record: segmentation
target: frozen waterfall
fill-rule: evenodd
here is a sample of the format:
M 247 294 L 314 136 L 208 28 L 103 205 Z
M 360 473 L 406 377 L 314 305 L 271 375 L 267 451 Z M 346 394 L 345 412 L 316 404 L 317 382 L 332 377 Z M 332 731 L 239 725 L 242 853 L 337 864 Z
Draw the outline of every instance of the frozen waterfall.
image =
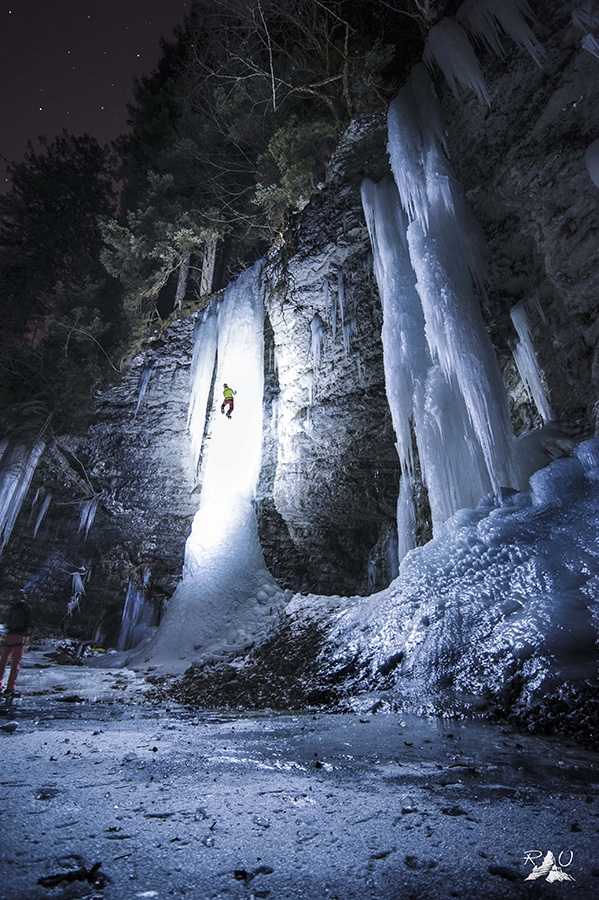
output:
M 262 445 L 264 364 L 262 260 L 229 285 L 221 302 L 215 299 L 207 310 L 197 316 L 191 374 L 191 398 L 188 422 L 191 435 L 193 472 L 201 484 L 200 502 L 186 546 L 182 581 L 170 601 L 156 634 L 136 649 L 133 660 L 153 662 L 175 671 L 195 661 L 223 656 L 249 647 L 268 631 L 274 615 L 285 601 L 285 595 L 266 569 L 260 545 L 253 502 L 261 467 Z M 220 414 L 224 382 L 236 391 L 232 418 Z
M 515 446 L 502 378 L 482 316 L 478 296 L 486 280 L 485 242 L 445 153 L 441 110 L 425 65 L 417 64 L 388 112 L 389 152 L 395 184 L 386 179 L 377 186 L 368 180 L 363 183 L 363 204 L 373 248 L 375 272 L 384 312 L 383 341 L 387 389 L 403 476 L 409 482 L 413 474 L 411 436 L 413 427 L 424 480 L 428 488 L 434 532 L 459 509 L 476 506 L 483 496 L 506 487 L 523 487 L 514 458 Z M 403 488 L 400 494 L 398 523 L 400 556 L 413 546 L 413 537 L 406 535 L 414 515 Z

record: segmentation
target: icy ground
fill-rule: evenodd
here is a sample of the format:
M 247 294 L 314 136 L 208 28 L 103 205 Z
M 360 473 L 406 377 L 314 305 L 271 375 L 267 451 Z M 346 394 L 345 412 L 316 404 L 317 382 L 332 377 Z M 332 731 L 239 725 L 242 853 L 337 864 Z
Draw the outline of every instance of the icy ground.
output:
M 129 669 L 105 670 L 51 664 L 43 646 L 28 652 L 18 685 L 23 694 L 0 717 L 0 772 L 2 828 L 0 890 L 2 900 L 90 897 L 118 900 L 138 898 L 284 898 L 356 900 L 447 898 L 599 897 L 599 755 L 569 745 L 480 724 L 385 714 L 359 715 L 191 712 L 174 704 L 153 705 L 146 693 L 153 687 Z M 549 851 L 574 881 L 547 884 L 547 872 L 534 882 L 524 880 Z

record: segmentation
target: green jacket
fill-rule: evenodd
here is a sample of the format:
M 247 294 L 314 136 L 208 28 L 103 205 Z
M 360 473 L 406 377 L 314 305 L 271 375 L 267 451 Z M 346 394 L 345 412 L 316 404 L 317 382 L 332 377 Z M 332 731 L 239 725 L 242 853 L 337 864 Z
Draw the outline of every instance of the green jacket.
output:
M 228 387 L 224 389 L 223 393 L 224 399 L 229 399 L 233 398 L 234 394 L 234 391 L 230 388 Z

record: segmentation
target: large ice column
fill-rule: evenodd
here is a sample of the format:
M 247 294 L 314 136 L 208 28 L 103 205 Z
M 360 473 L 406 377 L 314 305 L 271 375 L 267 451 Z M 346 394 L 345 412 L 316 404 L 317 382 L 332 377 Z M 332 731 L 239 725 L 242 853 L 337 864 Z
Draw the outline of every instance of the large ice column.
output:
M 454 176 L 446 156 L 441 110 L 425 66 L 419 63 L 389 110 L 389 154 L 397 189 L 386 179 L 378 185 L 366 180 L 362 187 L 362 199 L 373 248 L 375 272 L 383 307 L 384 323 L 382 332 L 387 390 L 404 482 L 398 504 L 398 533 L 401 555 L 411 540 L 405 536 L 414 517 L 407 498 L 412 474 L 412 428 L 415 435 L 423 477 L 428 488 L 434 531 L 460 508 L 475 506 L 483 496 L 504 486 L 521 487 L 514 459 L 514 442 L 504 386 L 477 296 L 486 279 L 485 243 L 462 190 Z
M 373 251 L 374 270 L 383 309 L 382 341 L 386 388 L 396 439 L 396 446 L 401 468 L 401 482 L 397 511 L 398 553 L 400 560 L 415 544 L 415 516 L 412 494 L 413 464 L 412 427 L 417 414 L 415 408 L 422 397 L 426 376 L 431 360 L 424 332 L 424 317 L 406 241 L 407 218 L 400 205 L 397 187 L 390 177 L 377 184 L 366 178 L 361 185 L 362 201 Z
M 193 578 L 206 564 L 207 555 L 230 555 L 235 548 L 231 544 L 234 534 L 248 550 L 246 536 L 236 534 L 238 513 L 252 504 L 260 472 L 262 449 L 262 410 L 264 375 L 263 345 L 263 288 L 261 276 L 262 263 L 258 263 L 229 286 L 218 311 L 217 367 L 215 384 L 212 429 L 201 472 L 202 486 L 199 509 L 186 547 L 184 579 Z M 219 412 L 225 383 L 235 391 L 233 416 L 229 418 Z M 194 407 L 199 401 L 192 399 Z
M 127 661 L 137 663 L 150 661 L 172 671 L 179 671 L 191 662 L 217 658 L 247 648 L 267 633 L 275 613 L 285 603 L 285 596 L 266 569 L 261 550 L 253 501 L 261 468 L 264 366 L 262 261 L 229 285 L 222 301 L 200 318 L 196 329 L 189 422 L 194 467 L 201 456 L 199 478 L 201 485 L 200 501 L 186 545 L 183 578 L 169 603 L 157 632 L 149 642 L 141 645 Z M 224 382 L 236 391 L 231 419 L 220 413 Z
M 514 461 L 514 442 L 504 386 L 491 341 L 484 323 L 476 290 L 480 290 L 486 278 L 486 250 L 482 233 L 475 220 L 462 188 L 454 176 L 439 136 L 439 105 L 424 65 L 418 64 L 389 111 L 389 152 L 392 169 L 397 181 L 402 202 L 411 218 L 407 233 L 411 261 L 417 277 L 417 289 L 422 302 L 427 340 L 433 360 L 441 366 L 448 382 L 455 382 L 466 406 L 493 491 L 503 486 L 520 487 L 520 481 Z M 406 168 L 410 169 L 409 177 L 413 185 L 407 195 L 401 193 Z M 405 152 L 406 141 L 410 144 L 409 154 Z

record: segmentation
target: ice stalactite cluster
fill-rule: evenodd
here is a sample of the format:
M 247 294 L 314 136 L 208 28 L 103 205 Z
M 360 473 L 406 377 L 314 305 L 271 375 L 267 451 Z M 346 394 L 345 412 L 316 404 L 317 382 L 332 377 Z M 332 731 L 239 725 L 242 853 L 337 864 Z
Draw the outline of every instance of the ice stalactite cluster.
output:
M 546 392 L 541 370 L 539 365 L 534 347 L 525 302 L 520 302 L 510 310 L 510 316 L 519 338 L 512 344 L 512 351 L 520 376 L 530 398 L 534 403 L 545 424 L 553 419 L 553 414 Z M 543 313 L 537 298 L 536 303 L 538 309 Z
M 6 438 L 0 442 L 0 553 L 8 542 L 45 446 L 45 440 L 39 439 L 32 447 L 19 444 L 13 444 Z
M 537 64 L 541 67 L 545 52 L 528 23 L 534 21 L 534 15 L 527 0 L 466 0 L 459 8 L 456 17 L 463 25 L 469 34 L 486 45 L 500 57 L 505 57 L 505 50 L 502 39 L 504 35 L 508 36 L 520 47 L 528 53 Z
M 170 601 L 157 633 L 148 637 L 135 652 L 137 661 L 149 659 L 174 671 L 187 666 L 191 662 L 238 652 L 253 643 L 269 629 L 273 617 L 286 598 L 266 569 L 260 545 L 253 503 L 261 466 L 262 446 L 264 369 L 264 323 L 262 267 L 261 260 L 229 285 L 222 300 L 214 300 L 210 307 L 198 315 L 191 372 L 191 397 L 188 421 L 192 439 L 192 467 L 201 487 L 199 507 L 186 546 L 182 581 Z M 235 392 L 232 418 L 220 414 L 225 382 Z
M 431 27 L 428 33 L 423 56 L 424 62 L 431 67 L 435 64 L 441 69 L 455 97 L 459 99 L 461 94 L 472 93 L 481 101 L 491 106 L 491 100 L 478 58 L 471 40 L 485 45 L 502 58 L 505 54 L 502 39 L 506 34 L 520 47 L 526 51 L 538 65 L 542 65 L 544 51 L 528 22 L 535 20 L 527 0 L 465 0 L 458 9 L 455 18 L 448 16 L 442 18 Z
M 515 447 L 502 378 L 480 308 L 479 296 L 486 279 L 486 247 L 463 191 L 452 171 L 445 152 L 441 110 L 424 64 L 417 64 L 390 108 L 388 119 L 390 161 L 397 188 L 389 180 L 376 185 L 366 180 L 363 186 L 363 203 L 374 252 L 375 272 L 384 310 L 383 343 L 387 389 L 403 476 L 398 508 L 400 553 L 414 545 L 409 532 L 414 518 L 410 487 L 413 470 L 411 429 L 414 430 L 423 477 L 428 489 L 434 532 L 459 508 L 476 506 L 482 497 L 503 487 L 520 488 L 521 480 L 514 458 Z

